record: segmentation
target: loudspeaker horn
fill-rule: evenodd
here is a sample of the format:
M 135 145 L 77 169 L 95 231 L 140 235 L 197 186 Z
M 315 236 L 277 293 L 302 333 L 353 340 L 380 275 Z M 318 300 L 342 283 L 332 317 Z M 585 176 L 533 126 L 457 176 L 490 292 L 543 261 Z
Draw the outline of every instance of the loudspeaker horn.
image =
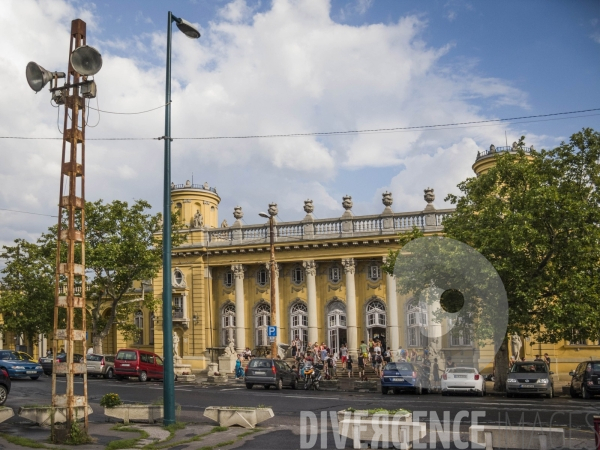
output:
M 46 84 L 52 80 L 55 76 L 59 78 L 65 78 L 65 73 L 61 72 L 50 72 L 34 62 L 29 62 L 26 67 L 26 75 L 27 81 L 32 90 L 36 92 L 41 91 Z
M 99 72 L 102 66 L 102 58 L 100 53 L 93 47 L 85 45 L 78 48 L 73 51 L 70 57 L 70 61 L 73 69 L 81 75 L 88 76 L 92 76 Z

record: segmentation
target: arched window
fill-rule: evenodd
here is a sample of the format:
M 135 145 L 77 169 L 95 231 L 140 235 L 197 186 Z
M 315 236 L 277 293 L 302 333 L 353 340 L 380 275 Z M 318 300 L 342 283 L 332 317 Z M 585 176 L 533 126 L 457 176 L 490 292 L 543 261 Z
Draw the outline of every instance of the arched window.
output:
M 268 273 L 266 269 L 262 268 L 257 271 L 256 278 L 256 284 L 262 287 L 266 286 L 268 281 Z
M 143 345 L 143 311 L 139 310 L 135 312 L 134 317 L 134 324 L 138 329 L 137 336 L 135 340 L 135 344 L 139 345 Z
M 342 344 L 346 343 L 347 339 L 346 305 L 339 300 L 331 302 L 328 306 L 327 318 L 328 336 L 328 344 L 332 352 L 338 352 Z
M 380 301 L 376 300 L 371 302 L 367 305 L 367 327 L 382 326 L 386 326 L 386 318 L 385 305 Z
M 455 327 L 456 319 L 448 319 L 448 325 L 452 328 L 450 331 L 450 346 L 472 346 L 472 341 L 470 329 L 466 326 L 459 326 L 461 322 L 459 318 L 457 326 Z
M 182 272 L 178 269 L 175 269 L 174 274 L 174 281 L 177 286 L 178 286 L 182 285 L 184 281 L 184 277 Z
M 270 306 L 266 303 L 261 303 L 256 307 L 255 318 L 256 342 L 256 346 L 264 346 L 268 345 L 267 329 L 270 324 Z
M 221 345 L 226 346 L 228 345 L 230 339 L 235 339 L 236 318 L 235 315 L 235 305 L 231 303 L 227 303 L 222 310 L 222 320 Z
M 427 347 L 426 328 L 428 324 L 427 309 L 425 303 L 412 300 L 407 303 L 407 313 L 408 347 Z
M 149 320 L 149 328 L 150 326 L 149 333 L 149 345 L 153 345 L 154 344 L 154 340 L 155 320 L 155 314 L 153 311 L 150 315 Z
M 308 341 L 308 323 L 307 308 L 306 304 L 298 302 L 293 305 L 290 312 L 291 334 L 291 339 L 293 340 L 297 338 L 301 341 L 301 347 L 303 348 L 307 345 Z

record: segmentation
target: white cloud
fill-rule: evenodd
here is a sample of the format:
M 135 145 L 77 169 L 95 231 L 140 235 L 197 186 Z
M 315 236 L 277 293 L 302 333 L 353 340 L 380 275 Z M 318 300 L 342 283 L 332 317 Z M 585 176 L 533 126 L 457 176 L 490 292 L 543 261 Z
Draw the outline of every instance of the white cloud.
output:
M 242 0 L 234 0 L 223 7 L 196 42 L 173 30 L 173 137 L 239 136 L 395 127 L 484 119 L 474 102 L 483 99 L 491 104 L 527 106 L 526 95 L 503 80 L 485 77 L 440 63 L 442 56 L 451 54 L 452 47 L 432 48 L 422 41 L 422 32 L 428 25 L 415 16 L 405 16 L 395 23 L 350 26 L 332 21 L 329 3 L 321 0 L 274 0 L 271 9 L 258 13 Z M 312 198 L 319 218 L 342 213 L 335 184 L 338 168 L 356 168 L 398 166 L 398 176 L 380 180 L 379 186 L 394 190 L 395 208 L 423 208 L 422 189 L 430 185 L 436 189 L 438 200 L 469 174 L 476 151 L 503 137 L 504 128 L 492 127 L 431 132 L 352 135 L 332 138 L 314 137 L 208 140 L 175 140 L 172 145 L 173 180 L 178 183 L 192 178 L 218 187 L 222 197 L 221 218 L 230 221 L 232 206 L 242 204 L 248 223 L 259 221 L 256 213 L 272 201 L 278 202 L 285 221 L 303 217 L 303 199 Z M 78 14 L 69 1 L 14 0 L 0 2 L 0 38 L 4 50 L 0 58 L 0 82 L 6 87 L 0 112 L 0 135 L 60 136 L 56 130 L 56 110 L 50 107 L 48 91 L 34 95 L 24 80 L 24 67 L 30 59 L 51 70 L 66 70 L 70 20 Z M 97 76 L 99 108 L 110 111 L 142 111 L 164 103 L 164 31 L 136 37 L 95 35 L 87 41 L 100 49 L 104 59 L 103 69 Z M 89 200 L 146 198 L 159 209 L 162 202 L 163 141 L 89 141 L 86 148 L 86 192 Z M 56 214 L 61 141 L 5 141 L 0 149 L 0 206 L 15 209 L 26 207 L 47 214 Z M 121 116 L 102 114 L 98 128 L 88 128 L 86 137 L 156 137 L 164 135 L 164 111 L 158 110 L 148 114 Z M 44 229 L 55 219 L 0 214 L 0 243 Z M 17 17 L 27 17 L 30 24 L 27 33 L 22 31 Z M 117 56 L 124 48 L 137 49 L 129 58 Z M 380 209 L 380 193 L 375 193 L 371 208 Z M 98 22 L 93 8 L 88 9 L 89 21 Z M 368 8 L 371 2 L 357 2 L 353 5 Z M 96 123 L 98 113 L 91 111 L 90 122 Z M 361 191 L 361 180 L 357 178 L 355 189 Z
M 595 42 L 599 44 L 600 44 L 600 32 L 595 32 L 590 35 L 590 38 Z

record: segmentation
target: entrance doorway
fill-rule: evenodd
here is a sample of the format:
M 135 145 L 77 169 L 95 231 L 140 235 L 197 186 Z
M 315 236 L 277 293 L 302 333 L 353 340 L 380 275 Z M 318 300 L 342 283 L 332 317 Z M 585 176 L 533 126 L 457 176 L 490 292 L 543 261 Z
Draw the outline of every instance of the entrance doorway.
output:
M 386 328 L 378 327 L 368 328 L 368 337 L 374 341 L 380 340 L 381 344 L 382 352 L 386 351 L 387 346 L 386 337 Z

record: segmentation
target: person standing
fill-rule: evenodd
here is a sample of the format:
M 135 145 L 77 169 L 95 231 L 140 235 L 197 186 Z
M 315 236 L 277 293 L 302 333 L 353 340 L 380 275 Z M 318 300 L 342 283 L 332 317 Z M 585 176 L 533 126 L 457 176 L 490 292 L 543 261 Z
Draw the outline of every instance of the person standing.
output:
M 235 370 L 235 378 L 238 379 L 243 378 L 244 376 L 244 372 L 242 366 L 242 355 L 238 355 L 238 357 L 236 361 Z
M 360 346 L 359 345 L 360 353 L 362 354 L 367 353 L 368 346 L 366 345 L 364 340 L 362 340 Z
M 550 368 L 551 362 L 551 358 L 550 358 L 548 353 L 545 353 L 543 358 L 546 363 L 548 366 L 548 368 Z
M 353 361 L 351 355 L 349 355 L 347 360 L 346 363 L 346 369 L 348 374 L 348 378 L 352 378 L 352 369 Z
M 298 349 L 298 340 L 296 337 L 292 342 L 291 349 L 292 357 L 296 358 L 294 357 L 296 356 Z
M 364 353 L 359 354 L 358 361 L 358 375 L 361 380 L 364 376 L 365 372 L 365 359 L 367 354 L 366 352 Z
M 332 365 L 332 377 L 336 377 L 337 379 L 337 365 L 338 357 L 336 353 L 335 352 L 331 355 Z
M 456 366 L 456 365 L 452 360 L 452 359 L 450 355 L 447 359 L 446 364 L 446 369 L 453 368 L 457 367 Z
M 375 351 L 373 360 L 374 362 L 374 366 L 375 372 L 378 377 L 381 376 L 382 370 L 382 366 L 383 360 L 382 356 L 380 352 L 376 352 Z
M 346 344 L 344 343 L 341 348 L 340 351 L 342 366 L 344 369 L 345 367 L 348 355 L 348 350 Z
M 437 358 L 434 358 L 434 360 L 432 368 L 432 372 L 434 385 L 437 389 L 441 388 L 440 381 L 440 374 L 441 370 L 440 370 Z

